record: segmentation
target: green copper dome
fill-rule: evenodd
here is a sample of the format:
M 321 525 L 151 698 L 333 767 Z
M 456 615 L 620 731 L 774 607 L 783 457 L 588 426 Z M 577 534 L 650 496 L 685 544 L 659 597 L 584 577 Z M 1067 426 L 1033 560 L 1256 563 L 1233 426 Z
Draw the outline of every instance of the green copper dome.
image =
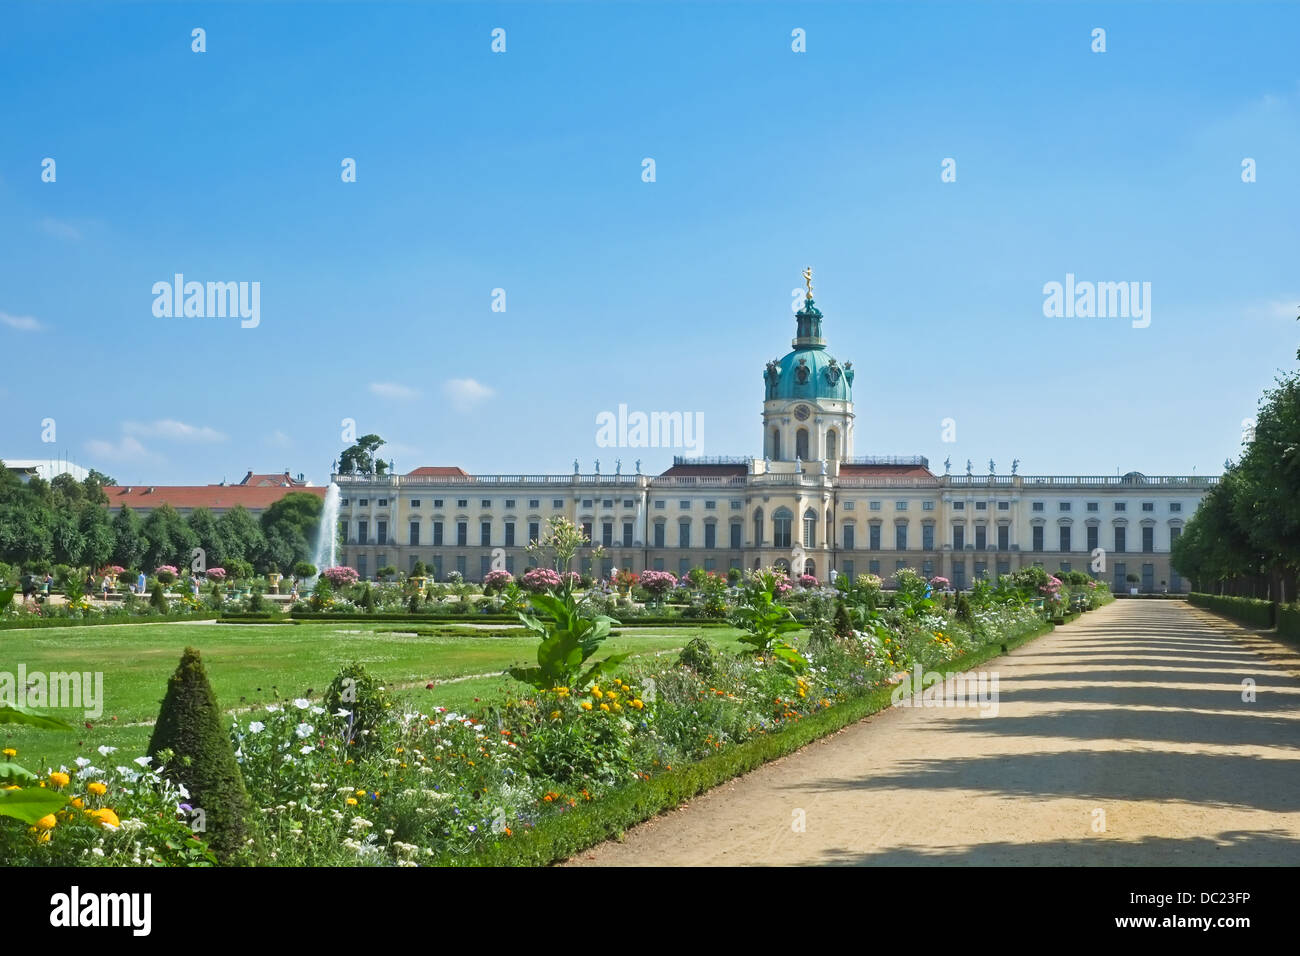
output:
M 797 334 L 792 344 L 795 349 L 782 358 L 768 363 L 764 373 L 766 400 L 829 399 L 852 402 L 851 388 L 854 374 L 851 362 L 841 364 L 827 352 L 825 342 L 821 334 L 822 315 L 810 296 L 805 299 L 804 306 L 797 314 Z

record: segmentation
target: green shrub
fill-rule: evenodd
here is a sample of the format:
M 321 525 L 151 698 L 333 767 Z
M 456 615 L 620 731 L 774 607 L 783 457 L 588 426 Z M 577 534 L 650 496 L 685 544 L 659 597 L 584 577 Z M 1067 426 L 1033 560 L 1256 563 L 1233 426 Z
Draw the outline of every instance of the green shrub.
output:
M 247 836 L 248 800 L 244 784 L 224 720 L 196 649 L 187 647 L 174 674 L 170 678 L 148 749 L 160 773 L 189 790 L 189 804 L 203 813 L 204 837 L 218 858 L 227 861 L 243 846 Z
M 1276 612 L 1277 630 L 1279 635 L 1293 640 L 1300 640 L 1300 604 L 1278 605 Z
M 1275 606 L 1271 601 L 1249 598 L 1206 594 L 1194 592 L 1188 595 L 1189 603 L 1222 615 L 1243 624 L 1265 629 L 1274 627 L 1275 622 Z
M 150 593 L 150 598 L 149 603 L 151 608 L 161 613 L 166 613 L 169 607 L 162 584 L 156 581 Z
M 711 677 L 715 668 L 714 652 L 712 646 L 702 638 L 694 638 L 685 645 L 678 658 L 678 663 L 693 670 L 702 677 Z
M 353 662 L 344 666 L 331 683 L 326 693 L 324 706 L 329 713 L 336 714 L 342 709 L 350 714 L 349 743 L 363 749 L 378 743 L 377 733 L 385 714 L 391 707 L 391 701 L 381 681 L 369 672 L 361 662 Z

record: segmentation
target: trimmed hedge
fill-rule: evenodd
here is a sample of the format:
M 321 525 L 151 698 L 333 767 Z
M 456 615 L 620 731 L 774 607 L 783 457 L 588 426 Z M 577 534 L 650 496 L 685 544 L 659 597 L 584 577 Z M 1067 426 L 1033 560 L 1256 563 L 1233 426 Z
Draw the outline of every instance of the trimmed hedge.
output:
M 886 684 L 821 712 L 814 713 L 773 734 L 755 738 L 705 758 L 645 780 L 639 780 L 587 804 L 580 804 L 564 814 L 545 818 L 536 826 L 501 841 L 470 857 L 445 854 L 438 865 L 499 866 L 539 866 L 565 860 L 703 792 L 804 747 L 810 743 L 889 707 L 894 687 Z M 964 672 L 1055 629 L 1045 622 L 999 644 L 989 644 L 959 662 Z
M 142 615 L 121 614 L 103 618 L 83 619 L 61 618 L 29 618 L 0 621 L 0 630 L 98 626 L 179 622 L 199 620 L 212 620 L 218 617 L 217 611 L 196 612 Z
M 1271 629 L 1276 624 L 1275 603 L 1266 600 L 1240 597 L 1224 596 L 1193 592 L 1187 596 L 1191 604 L 1222 615 L 1243 624 L 1264 629 Z
M 519 618 L 512 614 L 499 613 L 481 614 L 476 613 L 460 615 L 449 614 L 405 613 L 391 613 L 381 612 L 372 614 L 355 612 L 339 613 L 303 611 L 293 611 L 290 616 L 295 620 L 306 621 L 368 622 L 426 624 L 504 623 L 519 624 Z M 708 619 L 658 618 L 630 617 L 624 620 L 614 616 L 623 627 L 727 627 L 732 625 L 726 620 Z
M 1289 605 L 1278 605 L 1276 613 L 1277 632 L 1279 636 L 1285 637 L 1293 640 L 1300 641 L 1300 604 L 1291 604 Z

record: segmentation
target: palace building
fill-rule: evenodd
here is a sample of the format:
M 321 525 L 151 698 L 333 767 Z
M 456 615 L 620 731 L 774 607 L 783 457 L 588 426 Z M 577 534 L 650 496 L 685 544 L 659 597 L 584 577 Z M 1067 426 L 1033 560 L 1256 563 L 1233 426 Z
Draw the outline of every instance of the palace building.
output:
M 581 526 L 603 555 L 580 554 L 584 572 L 607 575 L 612 568 L 685 573 L 695 567 L 718 572 L 774 565 L 817 576 L 879 574 L 889 587 L 894 572 L 905 567 L 948 578 L 956 588 L 1035 564 L 1051 571 L 1085 571 L 1120 591 L 1184 591 L 1187 585 L 1170 566 L 1170 548 L 1216 477 L 1172 476 L 1028 476 L 1015 474 L 934 474 L 925 458 L 854 457 L 853 366 L 830 355 L 822 331 L 823 316 L 813 300 L 809 271 L 808 291 L 797 317 L 792 350 L 764 368 L 761 456 L 725 458 L 675 458 L 673 466 L 659 475 L 578 473 L 550 475 L 472 475 L 454 467 L 425 467 L 406 474 L 334 474 L 340 493 L 341 560 L 367 578 L 386 566 L 407 573 L 420 560 L 442 579 L 453 570 L 475 581 L 497 566 L 521 574 L 531 563 L 524 546 L 545 534 L 548 518 L 564 516 Z

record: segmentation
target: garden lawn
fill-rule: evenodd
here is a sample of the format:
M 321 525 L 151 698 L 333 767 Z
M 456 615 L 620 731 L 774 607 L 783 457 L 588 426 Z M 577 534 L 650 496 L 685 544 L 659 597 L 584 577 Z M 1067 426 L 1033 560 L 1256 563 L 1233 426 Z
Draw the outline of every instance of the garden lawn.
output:
M 21 663 L 28 672 L 103 672 L 103 713 L 97 718 L 86 718 L 80 710 L 42 709 L 75 725 L 76 732 L 37 731 L 5 725 L 0 728 L 0 747 L 18 749 L 21 763 L 34 771 L 71 764 L 80 755 L 103 767 L 125 762 L 145 753 L 166 684 L 186 645 L 199 649 L 220 706 L 228 712 L 306 696 L 318 703 L 332 679 L 346 662 L 361 661 L 395 693 L 399 702 L 417 703 L 424 712 L 436 705 L 465 710 L 477 700 L 492 700 L 525 687 L 502 674 L 515 663 L 535 664 L 536 637 L 493 635 L 512 627 L 484 628 L 481 636 L 441 636 L 385 633 L 401 626 L 390 621 L 269 625 L 166 623 L 0 631 L 0 670 L 16 675 Z M 732 628 L 621 628 L 621 635 L 609 639 L 598 656 L 627 651 L 639 655 L 674 651 L 700 635 L 724 649 L 739 646 Z M 101 756 L 96 749 L 102 745 L 120 748 L 112 757 Z M 424 687 L 430 680 L 439 684 L 433 691 Z

